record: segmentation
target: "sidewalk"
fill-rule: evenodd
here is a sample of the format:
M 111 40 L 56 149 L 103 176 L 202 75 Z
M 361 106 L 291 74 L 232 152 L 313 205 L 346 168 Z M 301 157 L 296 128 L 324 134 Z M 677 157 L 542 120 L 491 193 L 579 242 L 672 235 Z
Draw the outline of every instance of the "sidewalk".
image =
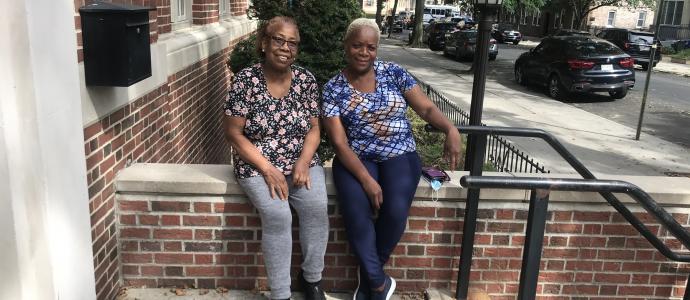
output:
M 604 174 L 665 176 L 664 172 L 690 172 L 690 151 L 677 145 L 644 133 L 639 141 L 634 140 L 635 128 L 630 128 L 562 102 L 551 99 L 527 89 L 522 88 L 514 82 L 498 82 L 489 80 L 486 84 L 483 118 L 483 122 L 488 125 L 501 126 L 541 128 L 553 134 L 579 159 L 594 173 Z M 467 65 L 441 58 L 427 49 L 414 49 L 387 44 L 385 39 L 379 50 L 379 59 L 398 62 L 416 76 L 447 96 L 468 112 L 470 107 L 473 74 L 466 72 Z M 544 163 L 553 173 L 574 173 L 573 169 L 554 151 L 541 140 L 522 138 L 509 138 L 520 148 L 539 161 Z
M 686 77 L 690 77 L 690 64 L 673 63 L 669 60 L 663 59 L 653 69 L 654 72 L 668 73 Z M 527 49 L 533 48 L 537 46 L 540 42 L 542 38 L 528 36 L 524 36 L 522 41 L 518 45 L 519 47 Z M 637 72 L 646 72 L 638 69 Z

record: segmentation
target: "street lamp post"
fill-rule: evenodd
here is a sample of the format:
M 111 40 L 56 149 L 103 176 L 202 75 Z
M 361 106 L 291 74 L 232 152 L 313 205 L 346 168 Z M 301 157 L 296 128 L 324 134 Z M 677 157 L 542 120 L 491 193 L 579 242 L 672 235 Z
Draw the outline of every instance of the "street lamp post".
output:
M 503 0 L 474 0 L 474 8 L 479 11 L 478 32 L 474 61 L 474 74 L 469 125 L 481 125 L 486 77 L 486 66 L 488 62 L 488 51 L 491 28 L 497 11 Z M 456 291 L 456 299 L 461 300 L 467 299 L 469 284 L 475 232 L 479 198 L 479 189 L 468 189 L 465 211 L 461 252 Z M 480 136 L 469 135 L 467 141 L 466 160 L 467 164 L 465 170 L 470 171 L 470 176 L 481 176 L 486 146 L 486 135 Z

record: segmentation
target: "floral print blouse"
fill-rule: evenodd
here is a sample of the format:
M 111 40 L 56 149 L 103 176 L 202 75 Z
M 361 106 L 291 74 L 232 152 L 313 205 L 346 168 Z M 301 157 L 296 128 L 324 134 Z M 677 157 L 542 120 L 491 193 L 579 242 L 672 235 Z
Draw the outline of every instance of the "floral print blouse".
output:
M 416 146 L 413 138 L 410 121 L 406 118 L 407 102 L 403 94 L 417 85 L 415 79 L 404 69 L 395 63 L 379 61 L 374 61 L 374 67 L 376 82 L 375 92 L 366 93 L 356 90 L 348 81 L 342 72 L 335 76 L 324 86 L 323 95 L 322 111 L 323 117 L 339 117 L 345 128 L 349 144 L 353 151 L 361 158 L 378 162 L 407 153 L 415 151 Z
M 293 167 L 301 153 L 307 132 L 311 129 L 310 118 L 319 116 L 319 89 L 314 77 L 311 73 L 302 67 L 292 66 L 293 79 L 288 94 L 280 99 L 274 97 L 269 93 L 261 64 L 257 64 L 242 70 L 236 74 L 224 108 L 226 115 L 242 117 L 246 119 L 244 134 L 267 160 L 285 175 L 290 175 Z M 242 160 L 235 150 L 234 154 L 235 168 L 235 175 L 238 179 L 259 176 L 263 175 L 254 166 Z M 310 168 L 320 164 L 319 158 L 316 153 L 310 163 Z

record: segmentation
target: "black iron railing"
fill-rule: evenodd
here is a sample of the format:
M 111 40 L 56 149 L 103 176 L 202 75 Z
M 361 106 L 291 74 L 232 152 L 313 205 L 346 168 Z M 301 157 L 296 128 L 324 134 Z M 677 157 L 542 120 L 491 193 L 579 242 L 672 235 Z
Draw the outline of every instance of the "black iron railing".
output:
M 665 228 L 688 249 L 690 249 L 690 234 L 667 212 L 646 193 L 636 186 L 626 182 L 619 181 L 599 180 L 571 153 L 552 135 L 540 129 L 479 126 L 456 126 L 460 133 L 482 136 L 495 135 L 539 138 L 545 141 L 585 179 L 515 178 L 509 177 L 465 176 L 461 181 L 462 185 L 472 190 L 484 188 L 504 188 L 532 190 L 528 218 L 518 299 L 535 299 L 536 291 L 549 194 L 550 190 L 597 192 L 663 255 L 672 260 L 682 262 L 690 262 L 690 255 L 676 253 L 670 249 L 612 193 L 625 193 L 631 196 Z M 462 251 L 469 254 L 465 257 L 460 257 L 461 261 L 466 260 L 466 264 L 462 264 L 458 276 L 458 299 L 467 294 L 471 264 L 471 251 Z M 466 212 L 464 223 L 465 228 L 476 228 L 476 212 Z M 463 238 L 462 249 L 473 249 L 474 240 Z M 684 300 L 690 300 L 690 277 L 684 296 Z M 477 210 L 477 205 L 468 204 L 466 210 Z M 427 126 L 427 130 L 434 131 L 433 127 Z
M 491 164 L 497 171 L 502 172 L 539 173 L 550 173 L 550 170 L 546 169 L 543 163 L 537 162 L 526 153 L 518 148 L 509 141 L 497 135 L 489 135 L 487 141 L 487 154 L 484 162 Z M 457 105 L 453 103 L 426 83 L 418 80 L 420 86 L 427 96 L 456 126 L 469 124 L 469 115 Z
M 659 29 L 659 34 L 658 38 L 662 41 L 669 40 L 686 40 L 690 39 L 690 25 L 661 25 Z
M 523 248 L 523 256 L 518 295 L 518 299 L 534 299 L 536 294 L 544 233 L 550 191 L 566 191 L 612 193 L 624 193 L 630 196 L 658 221 L 666 229 L 687 248 L 690 249 L 690 234 L 667 212 L 662 208 L 645 192 L 635 185 L 624 181 L 548 178 L 524 178 L 489 176 L 463 176 L 461 180 L 461 185 L 467 188 L 477 189 L 486 188 L 531 190 L 530 200 L 525 241 Z M 677 253 L 670 249 L 656 237 L 641 221 L 631 214 L 625 218 L 631 217 L 641 226 L 640 233 L 644 236 L 654 236 L 652 240 L 647 240 L 664 255 L 671 260 L 682 262 L 690 262 L 690 255 Z M 687 287 L 684 299 L 688 299 L 690 295 L 690 286 Z M 616 206 L 625 206 L 615 198 Z

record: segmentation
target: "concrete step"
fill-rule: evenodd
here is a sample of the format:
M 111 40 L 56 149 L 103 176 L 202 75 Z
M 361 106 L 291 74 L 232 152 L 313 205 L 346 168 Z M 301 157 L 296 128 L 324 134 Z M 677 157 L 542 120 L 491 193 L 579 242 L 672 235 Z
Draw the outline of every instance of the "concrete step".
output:
M 218 290 L 198 289 L 180 289 L 184 293 L 178 296 L 175 289 L 167 288 L 126 288 L 121 291 L 116 300 L 264 300 L 268 299 L 268 292 L 263 292 L 239 290 L 229 290 L 226 292 L 219 292 Z M 327 293 L 327 300 L 347 300 L 352 299 L 352 293 Z M 392 300 L 413 300 L 422 299 L 421 296 L 403 295 L 393 295 Z M 303 300 L 305 296 L 300 292 L 293 292 L 292 297 L 293 300 Z

